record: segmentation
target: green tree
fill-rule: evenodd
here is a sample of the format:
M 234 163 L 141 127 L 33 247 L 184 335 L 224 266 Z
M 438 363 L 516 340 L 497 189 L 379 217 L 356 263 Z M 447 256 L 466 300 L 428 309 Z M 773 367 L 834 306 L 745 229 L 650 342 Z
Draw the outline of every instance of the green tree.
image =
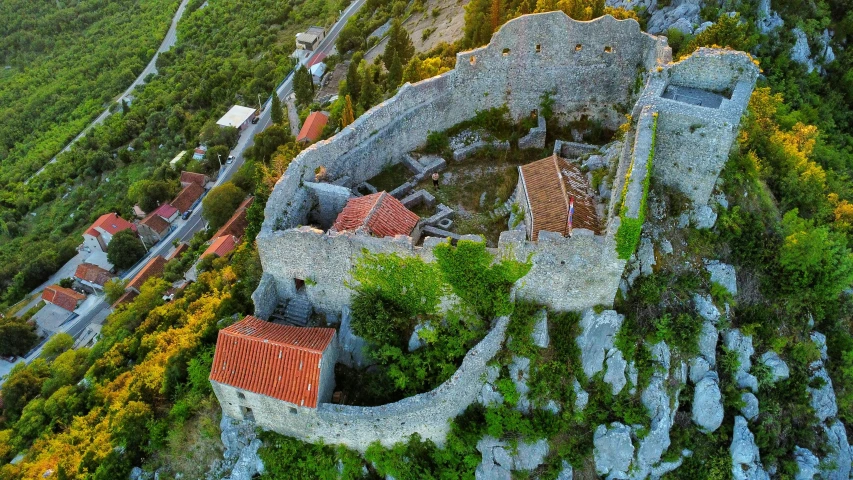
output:
M 361 81 L 361 95 L 360 104 L 365 111 L 372 107 L 377 92 L 377 88 L 373 76 L 374 75 L 373 68 L 362 61 L 363 67 L 363 73 Z
M 49 377 L 49 369 L 44 359 L 37 359 L 28 366 L 23 363 L 16 364 L 9 373 L 0 391 L 3 402 L 3 407 L 7 420 L 13 422 L 17 420 L 25 405 L 41 393 L 41 386 L 45 379 Z
M 827 226 L 816 226 L 813 220 L 800 219 L 797 208 L 785 213 L 782 222 L 784 241 L 779 253 L 779 261 L 782 271 L 781 283 L 785 292 L 793 299 L 798 300 L 801 305 L 819 309 L 822 304 L 837 298 L 839 294 L 853 283 L 853 255 L 847 247 L 847 241 L 844 235 L 833 231 Z
M 388 73 L 387 82 L 387 89 L 392 90 L 399 86 L 402 80 L 402 66 L 399 58 L 396 53 L 392 52 L 392 57 Z
M 245 197 L 245 192 L 238 188 L 234 183 L 229 181 L 213 189 L 207 194 L 202 203 L 203 208 L 202 215 L 209 224 L 210 231 L 215 231 L 225 224 Z
M 357 52 L 353 55 L 348 67 L 346 77 L 346 83 L 347 91 L 352 98 L 357 104 L 360 97 L 361 91 L 361 77 L 359 71 L 359 67 L 363 58 L 363 52 Z
M 691 53 L 700 47 L 707 46 L 711 46 L 730 47 L 736 50 L 747 51 L 751 51 L 756 45 L 758 41 L 758 34 L 748 22 L 741 21 L 740 14 L 730 15 L 723 13 L 714 24 L 700 33 L 689 42 L 678 55 L 685 55 Z
M 273 123 L 279 125 L 283 124 L 284 118 L 284 114 L 282 106 L 281 101 L 278 96 L 278 94 L 274 91 L 272 95 L 271 110 L 271 119 Z
M 128 191 L 128 198 L 132 201 L 136 202 L 143 211 L 149 212 L 157 208 L 161 203 L 169 201 L 176 193 L 175 184 L 166 181 L 156 180 L 144 179 L 136 182 L 132 185 Z
M 279 147 L 293 140 L 289 130 L 280 125 L 272 125 L 256 135 L 254 141 L 254 145 L 246 150 L 245 155 L 247 158 L 260 163 L 267 163 Z
M 407 31 L 403 26 L 399 19 L 394 19 L 388 34 L 388 41 L 383 56 L 386 69 L 390 70 L 395 55 L 401 65 L 406 64 L 410 61 L 414 54 L 414 47 Z
M 340 127 L 344 128 L 354 122 L 354 113 L 353 109 L 352 100 L 349 94 L 345 98 L 345 104 L 342 113 Z
M 106 282 L 104 286 L 105 297 L 108 303 L 113 304 L 125 293 L 125 289 L 128 281 L 117 277 Z
M 146 249 L 134 231 L 127 229 L 114 234 L 107 248 L 107 260 L 121 270 L 132 266 L 146 254 Z
M 295 72 L 293 80 L 293 88 L 296 98 L 296 103 L 303 106 L 310 104 L 313 97 L 314 89 L 312 76 L 306 67 L 303 65 Z
M 40 356 L 48 361 L 52 361 L 64 352 L 72 348 L 75 340 L 68 334 L 63 332 L 53 335 L 44 345 Z
M 212 173 L 220 171 L 220 166 L 224 166 L 230 153 L 230 149 L 224 145 L 217 145 L 208 149 L 205 155 L 204 163 L 201 165 L 205 173 Z
M 38 337 L 35 332 L 35 328 L 22 319 L 15 317 L 0 319 L 0 355 L 5 356 L 13 355 L 18 356 L 23 356 L 33 347 Z

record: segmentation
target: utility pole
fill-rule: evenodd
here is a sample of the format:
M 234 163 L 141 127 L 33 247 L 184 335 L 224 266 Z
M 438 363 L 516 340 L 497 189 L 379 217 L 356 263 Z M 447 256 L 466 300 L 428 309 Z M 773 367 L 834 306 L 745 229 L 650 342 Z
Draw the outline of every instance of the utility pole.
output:
M 258 92 L 258 96 L 259 110 L 258 108 L 259 116 L 262 109 L 262 104 L 260 99 L 260 95 Z

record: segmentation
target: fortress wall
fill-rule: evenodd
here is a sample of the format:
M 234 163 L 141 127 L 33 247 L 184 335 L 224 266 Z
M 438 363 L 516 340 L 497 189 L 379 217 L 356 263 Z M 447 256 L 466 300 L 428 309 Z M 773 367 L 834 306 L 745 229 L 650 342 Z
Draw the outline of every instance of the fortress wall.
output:
M 670 83 L 674 85 L 690 87 L 717 92 L 733 89 L 736 83 L 743 80 L 753 84 L 757 78 L 758 70 L 750 56 L 744 52 L 707 48 L 703 47 L 681 61 L 674 63 L 669 67 L 670 72 Z

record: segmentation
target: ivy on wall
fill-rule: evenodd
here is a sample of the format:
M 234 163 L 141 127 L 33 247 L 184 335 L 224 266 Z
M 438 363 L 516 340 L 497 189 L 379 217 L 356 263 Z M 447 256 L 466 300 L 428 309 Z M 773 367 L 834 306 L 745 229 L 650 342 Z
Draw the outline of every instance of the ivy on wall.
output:
M 630 181 L 630 176 L 633 169 L 633 161 L 628 171 L 621 195 L 619 216 L 621 220 L 620 226 L 615 236 L 618 258 L 626 260 L 633 254 L 637 247 L 644 222 L 647 206 L 647 199 L 652 171 L 652 167 L 655 149 L 658 114 L 654 113 L 653 118 L 651 146 L 646 166 L 646 174 L 642 184 L 643 192 L 637 218 L 627 217 L 627 207 L 625 203 L 625 199 Z

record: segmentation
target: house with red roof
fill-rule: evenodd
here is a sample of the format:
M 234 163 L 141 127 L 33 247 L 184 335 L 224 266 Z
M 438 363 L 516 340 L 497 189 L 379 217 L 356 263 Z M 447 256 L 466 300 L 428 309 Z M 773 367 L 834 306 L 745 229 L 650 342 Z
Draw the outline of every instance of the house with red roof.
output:
M 180 178 L 180 181 L 182 188 L 187 186 L 192 183 L 196 183 L 203 187 L 208 183 L 209 177 L 201 173 L 182 171 Z
M 247 213 L 248 208 L 253 204 L 254 197 L 247 197 L 238 207 L 235 212 L 229 220 L 214 234 L 213 238 L 218 238 L 224 235 L 232 235 L 240 239 L 244 234 L 245 230 L 248 226 Z
M 170 205 L 177 209 L 181 213 L 185 213 L 191 210 L 198 200 L 202 197 L 205 192 L 205 188 L 197 183 L 189 183 L 170 203 Z
M 169 233 L 171 227 L 170 222 L 165 219 L 154 212 L 152 212 L 137 224 L 137 232 L 144 243 L 149 247 L 154 245 L 157 243 Z
M 153 258 L 130 280 L 125 289 L 127 292 L 132 291 L 139 293 L 142 286 L 149 278 L 162 275 L 167 261 L 164 257 L 158 255 Z
M 328 121 L 328 115 L 323 112 L 312 112 L 307 118 L 300 131 L 296 139 L 297 142 L 307 143 L 309 144 L 317 141 L 320 137 Z
M 79 305 L 83 301 L 86 299 L 86 295 L 77 292 L 68 288 L 62 287 L 58 285 L 53 285 L 46 287 L 42 293 L 42 299 L 46 302 L 62 308 L 70 312 L 75 310 Z
M 253 420 L 258 426 L 285 434 L 299 433 L 291 429 L 301 429 L 298 423 L 311 421 L 318 405 L 331 401 L 335 384 L 334 367 L 338 357 L 337 330 L 330 328 L 307 328 L 275 324 L 248 315 L 240 322 L 220 330 L 209 379 L 224 414 L 239 420 Z
M 96 265 L 84 262 L 79 265 L 76 270 L 74 276 L 79 282 L 94 289 L 102 290 L 105 283 L 114 278 L 114 275 L 110 272 Z
M 216 238 L 200 256 L 201 259 L 214 254 L 220 257 L 222 257 L 234 250 L 239 241 L 234 235 L 223 235 Z
M 98 218 L 83 234 L 84 246 L 91 251 L 100 251 L 105 252 L 113 236 L 120 231 L 128 229 L 136 230 L 135 225 L 121 218 L 115 213 L 107 213 Z
M 381 238 L 401 235 L 418 237 L 416 230 L 420 217 L 406 208 L 401 202 L 385 191 L 377 193 L 349 199 L 346 205 L 336 219 L 330 233 L 340 233 L 347 232 L 364 233 Z
M 174 222 L 178 218 L 179 214 L 178 209 L 168 203 L 164 203 L 152 212 L 170 223 Z

